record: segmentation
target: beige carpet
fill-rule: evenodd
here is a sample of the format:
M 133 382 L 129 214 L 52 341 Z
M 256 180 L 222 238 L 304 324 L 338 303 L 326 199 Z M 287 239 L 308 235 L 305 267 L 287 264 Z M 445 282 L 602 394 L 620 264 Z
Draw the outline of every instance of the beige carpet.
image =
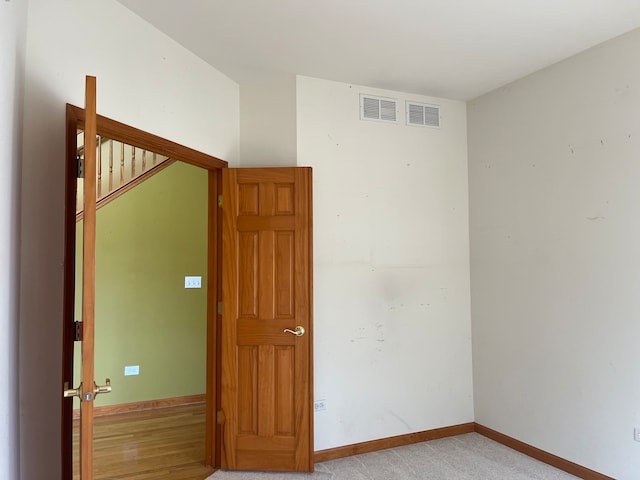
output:
M 317 464 L 313 474 L 217 471 L 207 480 L 388 480 L 570 480 L 576 477 L 526 456 L 475 433 L 463 435 L 335 460 Z

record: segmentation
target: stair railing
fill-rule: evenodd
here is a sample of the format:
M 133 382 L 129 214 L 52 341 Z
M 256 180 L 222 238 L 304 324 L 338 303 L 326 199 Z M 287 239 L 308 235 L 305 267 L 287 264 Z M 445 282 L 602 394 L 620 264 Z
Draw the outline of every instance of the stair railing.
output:
M 99 208 L 175 162 L 175 160 L 141 148 L 98 135 L 97 140 L 97 166 L 96 170 L 97 180 L 96 190 L 97 198 L 97 208 Z M 80 220 L 83 216 L 84 178 L 78 178 L 76 212 L 76 220 Z M 80 131 L 78 135 L 78 147 L 77 156 L 79 163 L 79 171 L 83 171 L 82 163 L 84 159 L 84 132 Z

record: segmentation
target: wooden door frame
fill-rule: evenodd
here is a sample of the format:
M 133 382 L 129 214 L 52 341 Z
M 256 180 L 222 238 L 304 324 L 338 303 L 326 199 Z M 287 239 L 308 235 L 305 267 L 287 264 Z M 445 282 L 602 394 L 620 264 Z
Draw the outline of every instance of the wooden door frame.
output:
M 145 149 L 208 170 L 208 217 L 207 304 L 207 317 L 206 404 L 205 465 L 219 469 L 221 460 L 221 426 L 216 423 L 216 412 L 220 409 L 221 381 L 220 347 L 221 317 L 218 313 L 218 302 L 221 298 L 221 261 L 222 257 L 221 226 L 222 216 L 218 207 L 218 196 L 221 191 L 221 169 L 228 167 L 228 162 L 102 116 L 97 115 L 97 134 Z M 62 338 L 62 378 L 60 396 L 65 382 L 73 388 L 74 319 L 75 297 L 75 250 L 77 163 L 77 128 L 84 128 L 85 110 L 67 103 L 66 110 L 66 133 L 64 251 Z M 61 461 L 62 479 L 72 479 L 72 435 L 73 399 L 63 399 L 61 415 Z

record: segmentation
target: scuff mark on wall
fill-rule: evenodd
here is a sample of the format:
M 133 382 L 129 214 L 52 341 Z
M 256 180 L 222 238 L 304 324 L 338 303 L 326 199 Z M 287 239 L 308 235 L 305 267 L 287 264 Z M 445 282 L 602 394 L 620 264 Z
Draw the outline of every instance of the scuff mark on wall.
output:
M 389 409 L 387 410 L 390 415 L 395 418 L 403 424 L 407 429 L 407 431 L 411 431 L 412 430 L 410 424 L 401 417 L 398 415 L 393 411 Z

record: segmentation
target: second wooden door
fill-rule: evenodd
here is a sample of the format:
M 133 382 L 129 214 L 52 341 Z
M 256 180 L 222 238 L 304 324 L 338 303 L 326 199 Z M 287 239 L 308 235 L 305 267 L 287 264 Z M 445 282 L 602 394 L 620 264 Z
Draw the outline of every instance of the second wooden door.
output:
M 219 416 L 223 426 L 222 467 L 226 469 L 251 470 L 313 471 L 312 360 L 312 232 L 311 169 L 303 167 L 291 168 L 239 169 L 223 169 L 222 215 L 223 219 L 222 411 Z

